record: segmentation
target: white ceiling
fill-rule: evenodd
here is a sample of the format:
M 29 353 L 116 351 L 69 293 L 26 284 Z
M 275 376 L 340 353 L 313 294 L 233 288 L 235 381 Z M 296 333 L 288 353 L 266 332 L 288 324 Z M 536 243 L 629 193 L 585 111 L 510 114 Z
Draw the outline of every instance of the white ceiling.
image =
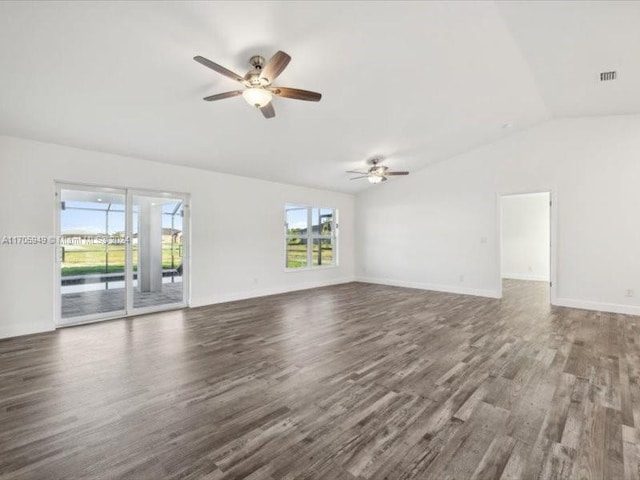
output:
M 496 4 L 492 2 L 276 2 L 2 2 L 0 10 L 0 133 L 159 161 L 284 182 L 351 192 L 371 187 L 365 180 L 351 181 L 344 170 L 364 168 L 366 159 L 381 154 L 392 169 L 417 169 L 557 115 L 640 112 L 640 93 L 630 85 L 638 85 L 639 66 L 633 61 L 638 52 L 640 3 L 543 2 Z M 294 58 L 276 84 L 323 92 L 320 104 L 276 98 L 277 118 L 266 120 L 238 97 L 210 104 L 201 97 L 238 88 L 236 84 L 191 60 L 200 54 L 243 75 L 249 68 L 247 58 L 256 53 L 269 57 L 281 48 Z M 618 68 L 620 80 L 606 86 L 596 82 L 598 71 Z
M 597 1 L 539 2 L 502 2 L 500 7 L 514 38 L 522 50 L 530 66 L 542 94 L 554 116 L 577 116 L 640 113 L 640 1 Z M 612 82 L 600 82 L 599 72 L 618 71 L 618 79 Z

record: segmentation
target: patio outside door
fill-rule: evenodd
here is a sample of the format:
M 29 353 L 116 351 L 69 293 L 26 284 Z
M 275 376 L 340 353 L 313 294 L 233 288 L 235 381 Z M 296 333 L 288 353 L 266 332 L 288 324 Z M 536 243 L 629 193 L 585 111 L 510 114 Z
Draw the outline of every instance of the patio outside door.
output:
M 132 287 L 132 296 L 129 310 L 138 313 L 157 310 L 162 306 L 184 306 L 184 281 L 186 268 L 185 261 L 185 224 L 184 220 L 185 198 L 177 195 L 139 192 L 131 192 L 132 220 L 131 230 L 132 234 L 131 241 L 132 260 L 129 271 Z
M 59 242 L 56 263 L 59 291 L 56 308 L 56 322 L 58 326 L 71 325 L 130 315 L 183 307 L 187 305 L 188 267 L 187 255 L 188 223 L 186 215 L 188 208 L 186 195 L 64 184 L 59 184 L 57 190 L 57 231 Z

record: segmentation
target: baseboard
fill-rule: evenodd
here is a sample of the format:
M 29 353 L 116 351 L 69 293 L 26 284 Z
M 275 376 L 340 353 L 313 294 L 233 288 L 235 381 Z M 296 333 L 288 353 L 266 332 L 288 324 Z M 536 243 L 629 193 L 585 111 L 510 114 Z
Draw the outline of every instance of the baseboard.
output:
M 477 289 L 466 287 L 447 285 L 405 281 L 389 279 L 384 279 L 368 277 L 356 277 L 356 281 L 377 284 L 394 286 L 424 290 L 475 296 L 494 298 L 501 298 L 500 292 L 495 290 Z
M 50 332 L 56 329 L 52 326 L 48 328 L 27 328 L 29 329 L 21 328 L 8 328 L 0 329 L 0 340 L 5 339 L 22 336 Z
M 506 274 L 502 274 L 502 278 L 505 279 L 521 280 L 528 281 L 546 281 L 546 282 L 550 281 L 548 276 L 531 274 L 512 274 L 508 273 Z
M 235 292 L 216 295 L 197 300 L 191 300 L 190 307 L 198 307 L 215 304 L 261 297 L 292 292 L 348 283 L 355 281 L 355 277 L 347 277 L 343 278 L 321 281 L 299 283 L 294 287 L 278 287 L 257 289 L 240 292 Z
M 552 305 L 559 306 L 594 311 L 632 315 L 640 315 L 640 306 L 607 303 L 595 302 L 583 300 L 560 298 L 556 298 Z

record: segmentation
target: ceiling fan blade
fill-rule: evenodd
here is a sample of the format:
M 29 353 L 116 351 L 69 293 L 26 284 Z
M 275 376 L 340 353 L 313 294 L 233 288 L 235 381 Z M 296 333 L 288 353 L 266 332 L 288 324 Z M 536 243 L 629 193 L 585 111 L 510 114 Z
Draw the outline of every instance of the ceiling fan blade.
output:
M 203 100 L 208 101 L 213 101 L 220 100 L 237 96 L 242 95 L 242 90 L 237 90 L 239 91 L 231 91 L 223 93 L 213 95 L 206 97 L 203 98 Z
M 346 171 L 346 173 L 352 173 L 364 175 L 368 175 L 369 172 L 355 171 Z
M 361 175 L 363 176 L 353 177 L 349 179 L 352 180 L 364 178 L 368 177 L 368 175 Z
M 385 175 L 390 176 L 408 175 L 410 173 L 407 171 L 392 171 L 390 172 L 385 172 Z
M 275 111 L 272 102 L 269 102 L 268 104 L 261 108 L 260 109 L 265 118 L 271 118 L 275 117 Z
M 273 93 L 282 97 L 300 100 L 311 101 L 319 101 L 323 97 L 320 93 L 304 90 L 292 88 L 284 87 L 275 87 L 271 89 Z
M 237 74 L 201 56 L 195 56 L 194 59 L 197 62 L 227 77 L 242 83 L 245 83 L 245 79 Z
M 282 72 L 287 66 L 291 59 L 289 55 L 282 51 L 278 51 L 265 65 L 262 70 L 259 78 L 262 80 L 266 80 L 269 83 L 273 82 Z

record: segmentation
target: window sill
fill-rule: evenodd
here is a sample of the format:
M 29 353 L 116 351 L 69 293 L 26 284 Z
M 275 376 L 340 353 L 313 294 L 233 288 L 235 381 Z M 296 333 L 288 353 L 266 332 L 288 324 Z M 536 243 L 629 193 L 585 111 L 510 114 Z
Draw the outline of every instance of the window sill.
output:
M 285 268 L 284 271 L 288 273 L 293 272 L 303 272 L 316 271 L 321 270 L 334 269 L 340 267 L 337 265 L 328 265 L 326 266 L 307 267 L 295 268 Z

